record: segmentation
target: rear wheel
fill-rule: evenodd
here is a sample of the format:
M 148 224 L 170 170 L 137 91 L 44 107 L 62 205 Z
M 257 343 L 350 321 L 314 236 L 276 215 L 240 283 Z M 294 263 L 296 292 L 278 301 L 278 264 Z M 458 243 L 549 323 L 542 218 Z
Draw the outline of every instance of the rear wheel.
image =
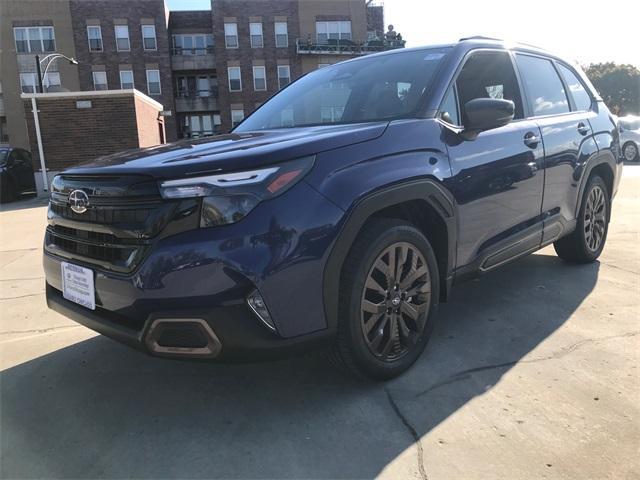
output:
M 631 162 L 635 162 L 640 160 L 640 155 L 638 150 L 638 146 L 632 142 L 627 142 L 623 147 L 622 151 L 624 156 L 625 160 Z
M 439 292 L 439 278 L 436 259 L 432 248 L 425 236 L 411 224 L 393 219 L 376 219 L 366 224 L 353 246 L 345 263 L 341 283 L 338 337 L 333 351 L 335 358 L 357 375 L 379 380 L 393 378 L 408 369 L 418 358 L 424 349 L 433 329 L 432 314 L 437 304 Z
M 610 206 L 610 200 L 607 186 L 601 177 L 594 175 L 589 180 L 583 198 L 575 231 L 554 243 L 554 247 L 558 256 L 564 260 L 574 263 L 587 263 L 595 261 L 600 255 L 605 245 L 608 229 Z

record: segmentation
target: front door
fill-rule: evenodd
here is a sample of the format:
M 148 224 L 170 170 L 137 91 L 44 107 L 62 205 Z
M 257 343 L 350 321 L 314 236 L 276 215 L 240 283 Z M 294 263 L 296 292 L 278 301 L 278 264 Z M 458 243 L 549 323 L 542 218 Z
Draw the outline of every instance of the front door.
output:
M 460 126 L 464 123 L 464 105 L 472 99 L 493 97 L 511 100 L 515 103 L 515 119 L 509 125 L 480 133 L 474 141 L 463 141 L 447 127 L 443 126 L 453 176 L 445 182 L 458 203 L 459 226 L 457 260 L 457 267 L 470 266 L 484 270 L 495 267 L 519 254 L 537 249 L 541 242 L 541 213 L 544 183 L 544 156 L 540 130 L 535 121 L 524 119 L 522 98 L 510 55 L 503 51 L 474 53 L 468 58 L 445 100 L 441 115 L 442 121 Z

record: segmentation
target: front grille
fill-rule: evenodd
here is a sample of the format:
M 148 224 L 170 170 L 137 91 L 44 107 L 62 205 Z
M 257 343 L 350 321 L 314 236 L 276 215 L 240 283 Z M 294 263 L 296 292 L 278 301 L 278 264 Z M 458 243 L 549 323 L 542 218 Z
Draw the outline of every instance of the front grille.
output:
M 154 239 L 159 237 L 167 224 L 173 220 L 180 203 L 162 201 L 154 180 L 144 176 L 86 176 L 80 177 L 65 175 L 54 178 L 48 214 L 49 225 L 46 232 L 45 248 L 49 253 L 75 261 L 98 266 L 105 269 L 120 272 L 130 272 L 137 266 Z M 83 190 L 90 199 L 85 213 L 75 213 L 69 205 L 69 194 L 74 190 Z

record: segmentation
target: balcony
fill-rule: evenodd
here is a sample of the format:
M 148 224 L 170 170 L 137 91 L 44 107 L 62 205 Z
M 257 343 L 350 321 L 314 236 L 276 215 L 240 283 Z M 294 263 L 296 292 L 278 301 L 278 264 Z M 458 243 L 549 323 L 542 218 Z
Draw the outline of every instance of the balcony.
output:
M 172 48 L 171 55 L 172 70 L 175 71 L 200 70 L 212 70 L 216 68 L 215 59 L 212 46 L 207 48 Z
M 218 96 L 217 88 L 212 88 L 208 90 L 200 90 L 178 91 L 175 100 L 176 112 L 180 113 L 195 112 L 205 112 L 218 110 L 217 100 Z
M 402 40 L 386 41 L 388 40 L 372 40 L 361 42 L 343 39 L 330 39 L 323 43 L 317 41 L 297 39 L 296 44 L 298 54 L 305 55 L 341 55 L 356 56 L 403 48 L 405 47 L 406 41 Z

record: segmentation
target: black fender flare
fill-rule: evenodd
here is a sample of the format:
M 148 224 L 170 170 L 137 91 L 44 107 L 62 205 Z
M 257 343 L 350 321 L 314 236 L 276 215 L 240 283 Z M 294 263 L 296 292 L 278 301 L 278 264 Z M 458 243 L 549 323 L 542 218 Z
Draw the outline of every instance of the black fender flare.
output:
M 441 286 L 446 298 L 452 283 L 456 260 L 457 242 L 457 226 L 456 205 L 452 195 L 433 179 L 420 179 L 387 186 L 375 191 L 359 200 L 347 212 L 345 221 L 334 243 L 325 266 L 323 280 L 323 295 L 327 325 L 329 329 L 336 329 L 338 321 L 338 310 L 342 267 L 351 247 L 364 224 L 375 213 L 386 208 L 410 201 L 417 200 L 424 200 L 430 205 L 445 224 L 447 231 L 448 244 L 447 253 L 447 272 L 439 272 L 445 280 Z
M 581 205 L 588 180 L 594 168 L 604 164 L 608 165 L 611 170 L 613 181 L 613 185 L 615 188 L 616 164 L 615 158 L 609 153 L 601 151 L 595 155 L 585 164 L 580 176 L 577 202 L 575 208 L 574 214 L 575 218 L 578 218 Z M 612 191 L 608 193 L 613 197 L 614 192 Z M 612 214 L 609 211 L 609 216 Z

